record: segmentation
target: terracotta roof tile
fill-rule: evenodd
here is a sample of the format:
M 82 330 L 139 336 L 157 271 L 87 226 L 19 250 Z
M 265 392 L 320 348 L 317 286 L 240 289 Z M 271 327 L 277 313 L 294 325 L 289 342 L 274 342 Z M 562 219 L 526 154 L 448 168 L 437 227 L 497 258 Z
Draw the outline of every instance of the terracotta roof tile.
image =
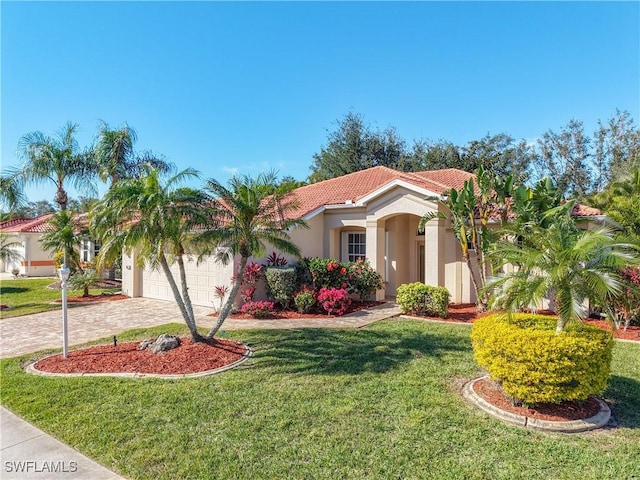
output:
M 50 213 L 31 219 L 15 219 L 6 221 L 0 223 L 0 231 L 7 233 L 44 233 L 53 231 L 53 228 L 48 221 L 54 215 Z
M 454 188 L 461 188 L 465 180 L 472 178 L 473 174 L 455 169 L 451 169 L 410 173 L 397 171 L 382 165 L 298 188 L 293 192 L 299 203 L 298 215 L 303 216 L 323 206 L 344 204 L 350 202 L 356 202 L 378 189 L 396 180 L 401 180 L 416 186 L 439 194 Z
M 599 209 L 580 204 L 576 204 L 573 209 L 572 214 L 573 216 L 586 217 L 595 216 L 599 216 L 603 214 Z

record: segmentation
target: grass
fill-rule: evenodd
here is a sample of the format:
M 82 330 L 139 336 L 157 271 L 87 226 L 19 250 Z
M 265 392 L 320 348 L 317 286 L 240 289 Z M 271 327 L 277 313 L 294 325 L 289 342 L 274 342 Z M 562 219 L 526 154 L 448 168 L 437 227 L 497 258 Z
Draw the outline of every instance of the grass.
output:
M 2 404 L 40 427 L 126 477 L 134 479 L 214 478 L 373 479 L 627 479 L 640 477 L 640 345 L 616 342 L 610 386 L 604 396 L 614 408 L 620 428 L 579 435 L 546 434 L 509 426 L 478 411 L 463 401 L 458 389 L 464 381 L 480 373 L 473 362 L 468 327 L 408 320 L 389 320 L 358 330 L 315 329 L 227 332 L 225 337 L 243 340 L 255 349 L 255 356 L 239 368 L 212 377 L 180 380 L 97 378 L 51 378 L 26 375 L 19 366 L 34 355 L 1 361 Z M 185 333 L 183 326 L 172 324 L 156 328 L 132 331 L 118 336 L 121 342 L 166 333 Z
M 0 311 L 0 319 L 42 312 L 44 311 L 61 309 L 60 304 L 51 304 L 50 302 L 61 299 L 61 291 L 47 288 L 50 284 L 54 283 L 59 280 L 54 277 L 48 277 L 46 278 L 27 278 L 12 280 L 2 280 L 0 283 L 0 303 L 10 305 L 11 309 Z M 105 292 L 113 293 L 119 289 L 94 288 L 90 290 L 90 294 L 99 294 Z M 68 289 L 68 297 L 79 296 L 83 294 L 82 290 L 76 290 Z

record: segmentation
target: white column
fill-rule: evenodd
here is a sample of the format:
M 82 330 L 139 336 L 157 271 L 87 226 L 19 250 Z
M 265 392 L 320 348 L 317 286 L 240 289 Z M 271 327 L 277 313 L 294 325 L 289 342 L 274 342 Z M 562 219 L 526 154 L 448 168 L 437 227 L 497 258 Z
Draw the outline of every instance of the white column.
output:
M 434 219 L 426 224 L 425 229 L 425 284 L 433 286 L 444 286 L 444 243 L 443 245 L 444 220 L 440 219 Z
M 379 227 L 379 222 L 374 218 L 368 218 L 366 222 L 366 255 L 372 267 L 384 277 L 385 273 L 385 230 L 384 225 Z M 384 300 L 386 290 L 384 288 L 376 291 L 376 300 L 380 301 Z

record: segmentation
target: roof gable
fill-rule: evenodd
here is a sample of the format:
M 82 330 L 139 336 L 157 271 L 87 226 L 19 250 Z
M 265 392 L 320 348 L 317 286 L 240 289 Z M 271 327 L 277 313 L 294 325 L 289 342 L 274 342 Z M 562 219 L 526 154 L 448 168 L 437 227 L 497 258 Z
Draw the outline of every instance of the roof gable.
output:
M 320 182 L 300 187 L 293 192 L 300 206 L 298 213 L 303 217 L 324 207 L 340 205 L 359 204 L 361 205 L 373 197 L 377 196 L 376 193 L 382 194 L 395 185 L 413 186 L 420 190 L 440 194 L 454 188 L 461 188 L 464 182 L 471 178 L 475 178 L 473 174 L 456 169 L 419 172 L 402 172 L 383 166 L 377 166 Z

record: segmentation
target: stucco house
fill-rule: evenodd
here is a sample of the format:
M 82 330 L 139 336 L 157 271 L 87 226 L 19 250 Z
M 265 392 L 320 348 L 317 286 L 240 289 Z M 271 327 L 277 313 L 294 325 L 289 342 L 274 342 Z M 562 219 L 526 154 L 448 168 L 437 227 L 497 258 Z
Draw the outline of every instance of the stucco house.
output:
M 33 277 L 56 276 L 56 265 L 51 253 L 41 248 L 40 239 L 43 234 L 52 231 L 54 227 L 48 222 L 54 214 L 50 213 L 34 218 L 28 219 L 22 218 L 8 220 L 0 223 L 0 232 L 10 235 L 10 241 L 20 242 L 19 246 L 12 247 L 18 252 L 22 260 L 17 263 L 9 263 L 5 265 L 0 265 L 0 271 L 11 272 L 14 268 L 18 268 L 21 276 Z M 94 259 L 100 247 L 100 243 L 85 235 L 81 238 L 79 247 L 81 261 L 88 263 Z M 84 230 L 87 222 L 87 214 L 80 214 L 74 218 L 79 230 Z
M 344 261 L 366 258 L 384 279 L 384 289 L 377 292 L 376 297 L 394 296 L 399 285 L 416 281 L 446 287 L 452 295 L 452 302 L 476 302 L 475 293 L 466 262 L 462 258 L 459 246 L 446 220 L 435 219 L 428 223 L 423 234 L 417 229 L 422 215 L 444 208 L 435 199 L 454 188 L 459 190 L 473 174 L 453 169 L 407 173 L 379 166 L 295 189 L 294 193 L 300 205 L 297 214 L 308 223 L 310 229 L 297 229 L 291 232 L 291 238 L 300 248 L 304 257 L 329 257 Z M 122 292 L 130 296 L 174 300 L 163 272 L 136 266 L 135 251 L 123 254 Z M 214 296 L 214 286 L 230 284 L 234 269 L 234 265 L 222 266 L 212 258 L 199 265 L 192 259 L 186 263 L 190 294 L 194 304 L 208 306 L 218 303 Z M 581 207 L 575 214 L 598 222 L 602 217 L 598 210 Z M 261 264 L 264 259 L 254 259 Z

